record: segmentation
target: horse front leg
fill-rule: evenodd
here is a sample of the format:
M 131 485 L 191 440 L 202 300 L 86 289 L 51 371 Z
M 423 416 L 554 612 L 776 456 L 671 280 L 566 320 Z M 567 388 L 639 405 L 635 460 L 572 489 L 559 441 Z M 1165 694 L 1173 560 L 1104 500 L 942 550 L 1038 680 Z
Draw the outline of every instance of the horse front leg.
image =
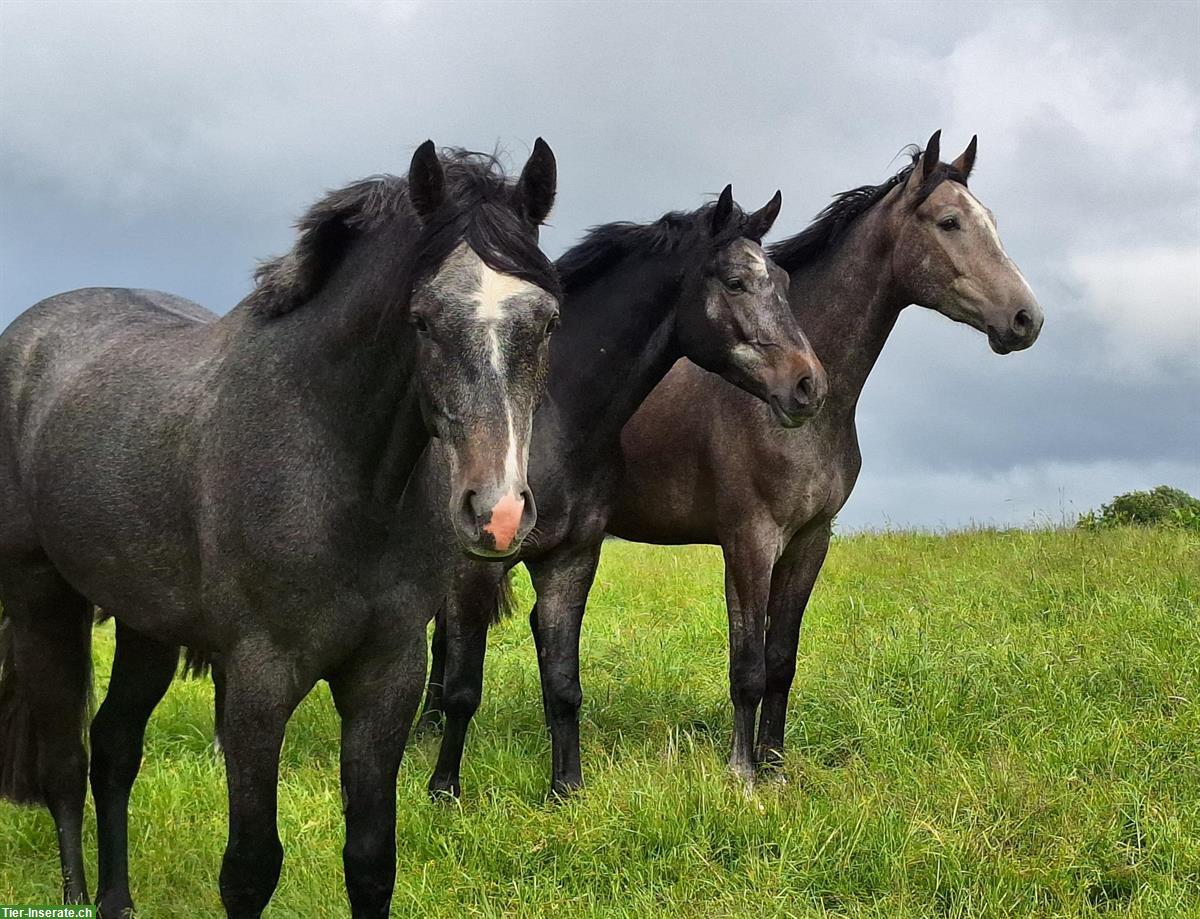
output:
M 428 785 L 431 796 L 440 794 L 461 795 L 460 769 L 469 724 L 480 704 L 489 624 L 497 607 L 497 598 L 501 580 L 506 576 L 503 569 L 472 562 L 472 573 L 447 598 L 442 610 L 444 630 L 444 684 L 442 702 L 445 719 L 445 729 L 435 770 Z
M 734 710 L 732 747 L 728 766 L 749 790 L 755 779 L 754 743 L 757 712 L 765 690 L 765 633 L 766 613 L 770 595 L 771 571 L 777 556 L 764 547 L 765 540 L 755 533 L 747 533 L 723 543 L 729 638 L 729 665 L 730 695 Z
M 553 749 L 551 796 L 565 796 L 583 785 L 580 757 L 579 713 L 582 702 L 582 692 L 579 673 L 579 646 L 581 626 L 587 599 L 599 561 L 600 547 L 596 544 L 527 564 L 537 596 L 536 615 L 531 616 L 531 624 L 535 630 L 546 720 L 550 730 Z
M 396 781 L 406 742 L 420 698 L 425 675 L 425 629 L 414 629 L 396 642 L 378 642 L 390 653 L 354 660 L 329 681 L 334 701 L 342 720 L 341 745 L 341 782 L 346 829 L 343 860 L 347 892 L 354 919 L 387 919 L 396 873 Z
M 279 758 L 286 725 L 296 705 L 311 688 L 316 679 L 301 679 L 296 662 L 259 643 L 252 647 L 242 645 L 225 659 L 225 696 L 220 734 L 226 765 L 229 805 L 229 832 L 220 875 L 220 893 L 227 915 L 233 919 L 258 919 L 277 886 L 284 855 L 277 831 L 277 793 Z
M 827 554 L 831 534 L 828 523 L 823 523 L 813 531 L 795 536 L 775 566 L 772 581 L 766 642 L 766 677 L 757 745 L 757 760 L 760 766 L 775 767 L 782 764 L 787 706 L 796 667 L 799 635 L 804 611 Z

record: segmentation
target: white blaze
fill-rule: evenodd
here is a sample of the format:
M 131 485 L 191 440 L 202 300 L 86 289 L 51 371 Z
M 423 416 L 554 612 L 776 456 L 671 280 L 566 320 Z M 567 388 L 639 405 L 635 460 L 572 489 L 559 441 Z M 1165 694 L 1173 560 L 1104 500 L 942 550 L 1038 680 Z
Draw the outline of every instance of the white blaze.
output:
M 987 210 L 969 191 L 960 189 L 960 195 L 964 202 L 965 208 L 979 220 L 990 235 L 993 241 L 1001 253 L 1005 252 L 1003 245 L 998 235 L 996 225 Z
M 536 290 L 534 285 L 509 275 L 497 272 L 480 259 L 479 286 L 475 296 L 477 321 L 486 328 L 493 368 L 499 373 L 502 367 L 498 330 L 498 326 L 505 316 L 504 303 L 513 297 L 530 294 Z
M 508 446 L 505 457 L 503 482 L 509 492 L 515 497 L 520 497 L 517 493 L 517 484 L 520 480 L 520 466 L 518 460 L 517 438 L 512 415 L 511 408 L 506 407 L 506 412 L 508 432 Z
M 1033 298 L 1032 289 L 1018 267 L 1009 258 L 999 237 L 995 223 L 988 211 L 970 192 L 964 189 L 960 189 L 960 194 L 965 203 L 966 210 L 975 215 L 989 233 L 999 252 L 1010 265 Z
M 480 259 L 479 266 L 479 287 L 475 294 L 476 320 L 484 328 L 489 346 L 492 365 L 498 376 L 503 372 L 499 335 L 499 326 L 505 317 L 505 306 L 510 299 L 531 295 L 538 291 L 535 285 L 512 276 L 497 272 Z M 521 479 L 517 437 L 514 422 L 511 402 L 506 393 L 505 402 L 508 441 L 504 464 L 504 484 L 515 497 L 519 497 L 517 486 Z
M 533 294 L 537 289 L 533 284 L 509 275 L 498 272 L 480 260 L 479 290 L 476 296 L 477 316 L 481 321 L 497 320 L 503 317 L 503 303 L 513 296 Z

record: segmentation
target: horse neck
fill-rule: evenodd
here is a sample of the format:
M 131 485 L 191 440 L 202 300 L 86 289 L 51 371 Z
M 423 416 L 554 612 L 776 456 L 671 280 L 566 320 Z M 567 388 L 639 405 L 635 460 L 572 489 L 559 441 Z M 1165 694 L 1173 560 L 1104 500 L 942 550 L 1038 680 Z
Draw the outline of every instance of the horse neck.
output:
M 238 377 L 240 393 L 249 385 L 259 387 L 250 397 L 262 400 L 264 410 L 271 410 L 273 390 L 280 390 L 280 404 L 301 403 L 303 414 L 357 469 L 359 475 L 379 497 L 397 497 L 428 440 L 420 408 L 418 383 L 415 376 L 416 344 L 399 298 L 402 284 L 401 243 L 394 233 L 380 232 L 355 244 L 319 293 L 310 301 L 277 318 L 265 319 L 250 315 L 245 305 L 237 307 L 228 317 L 239 326 L 225 371 Z
M 681 293 L 685 258 L 678 255 L 628 257 L 565 297 L 563 326 L 552 340 L 550 376 L 548 390 L 565 425 L 571 427 L 573 446 L 586 452 L 607 441 L 617 442 L 622 428 L 682 354 L 675 335 L 675 312 Z
M 830 391 L 822 416 L 828 419 L 851 419 L 861 393 L 905 304 L 892 272 L 892 232 L 883 207 L 863 214 L 835 249 L 791 273 L 789 297 L 794 312 L 828 374 Z

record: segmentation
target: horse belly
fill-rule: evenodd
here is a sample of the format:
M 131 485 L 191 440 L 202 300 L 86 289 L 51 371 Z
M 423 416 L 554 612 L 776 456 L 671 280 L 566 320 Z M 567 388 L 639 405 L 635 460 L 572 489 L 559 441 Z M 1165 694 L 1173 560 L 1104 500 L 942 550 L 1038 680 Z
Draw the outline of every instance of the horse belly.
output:
M 660 545 L 713 544 L 719 542 L 716 500 L 708 489 L 690 488 L 683 482 L 640 476 L 628 477 L 620 490 L 607 525 L 608 534 L 626 540 Z

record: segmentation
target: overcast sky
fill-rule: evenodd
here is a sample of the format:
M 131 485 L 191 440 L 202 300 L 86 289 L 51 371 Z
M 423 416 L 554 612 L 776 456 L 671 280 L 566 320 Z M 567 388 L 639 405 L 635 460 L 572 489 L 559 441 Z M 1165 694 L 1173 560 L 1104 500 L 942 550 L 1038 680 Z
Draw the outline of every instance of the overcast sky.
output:
M 0 327 L 41 297 L 83 285 L 160 287 L 224 312 L 246 294 L 254 261 L 291 245 L 291 221 L 325 189 L 373 172 L 404 172 L 413 148 L 424 139 L 485 150 L 501 143 L 518 166 L 541 134 L 559 158 L 559 199 L 544 244 L 556 256 L 592 224 L 697 206 L 730 181 L 741 204 L 756 208 L 781 187 L 785 204 L 773 238 L 795 233 L 840 189 L 881 180 L 901 164 L 899 149 L 943 128 L 943 152 L 955 156 L 975 132 L 981 143 L 972 189 L 995 213 L 1009 254 L 1021 265 L 1047 313 L 1042 337 L 1031 351 L 997 357 L 980 334 L 916 307 L 905 312 L 865 390 L 858 419 L 865 466 L 842 527 L 1057 521 L 1126 490 L 1164 483 L 1200 490 L 1200 3 L 694 3 L 390 3 L 152 4 L 3 2 L 0 18 Z

